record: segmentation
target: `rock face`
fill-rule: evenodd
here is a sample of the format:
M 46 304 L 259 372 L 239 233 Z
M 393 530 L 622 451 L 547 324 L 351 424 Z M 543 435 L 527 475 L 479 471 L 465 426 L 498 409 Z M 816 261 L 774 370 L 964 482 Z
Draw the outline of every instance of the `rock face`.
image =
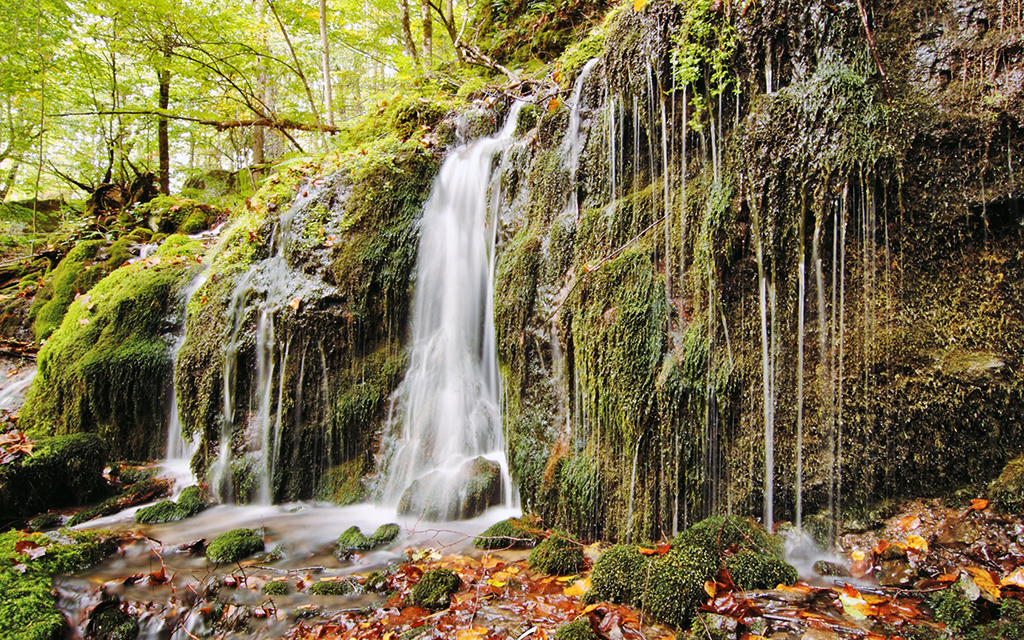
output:
M 478 516 L 487 508 L 501 503 L 503 496 L 503 483 L 500 466 L 497 462 L 478 457 L 466 462 L 453 474 L 442 471 L 435 471 L 419 479 L 407 488 L 401 497 L 398 508 L 398 514 L 419 516 L 428 521 L 436 522 L 469 519 Z

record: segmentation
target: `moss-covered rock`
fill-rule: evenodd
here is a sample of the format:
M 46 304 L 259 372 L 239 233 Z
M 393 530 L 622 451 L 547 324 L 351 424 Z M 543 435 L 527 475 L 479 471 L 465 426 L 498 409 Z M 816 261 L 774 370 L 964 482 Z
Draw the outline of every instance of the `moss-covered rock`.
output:
M 989 486 L 989 495 L 998 508 L 1008 513 L 1018 513 L 1024 510 L 1024 457 L 1019 457 L 1008 462 L 999 475 Z
M 321 580 L 310 585 L 307 589 L 307 593 L 315 595 L 337 596 L 346 595 L 350 595 L 356 592 L 354 585 L 348 580 Z
M 137 618 L 121 609 L 117 600 L 110 600 L 97 605 L 90 613 L 86 631 L 86 639 L 91 640 L 136 640 L 140 630 Z
M 150 228 L 155 233 L 171 234 L 177 232 L 184 234 L 193 234 L 208 228 L 216 216 L 213 208 L 208 205 L 187 199 L 182 199 L 172 196 L 160 196 L 140 206 L 134 213 L 138 218 L 145 221 Z
M 206 555 L 212 561 L 219 563 L 228 563 L 237 562 L 249 556 L 263 551 L 266 545 L 260 533 L 254 530 L 242 528 L 230 531 L 215 538 L 207 548 Z
M 399 515 L 415 515 L 429 521 L 447 521 L 469 519 L 479 515 L 490 506 L 500 504 L 503 496 L 503 482 L 500 465 L 496 462 L 480 457 L 465 462 L 454 476 L 443 471 L 435 471 L 419 479 L 404 491 L 399 501 L 398 510 Z
M 713 516 L 697 523 L 674 538 L 671 547 L 682 550 L 688 547 L 697 547 L 715 555 L 730 549 L 741 551 L 748 550 L 766 553 L 781 559 L 784 553 L 784 546 L 780 537 L 769 534 L 754 518 L 735 516 Z
M 0 512 L 13 516 L 30 514 L 53 508 L 82 505 L 99 496 L 106 486 L 102 473 L 107 461 L 107 448 L 102 439 L 95 434 L 72 434 L 48 438 L 36 442 L 32 455 L 20 458 L 11 463 L 0 466 Z
M 20 424 L 32 436 L 86 432 L 99 433 L 114 455 L 122 459 L 143 460 L 161 456 L 166 439 L 166 414 L 164 402 L 170 391 L 172 368 L 167 317 L 179 300 L 178 295 L 196 268 L 194 262 L 162 258 L 157 261 L 141 261 L 118 269 L 72 303 L 58 329 L 39 352 L 37 373 L 21 413 Z
M 588 618 L 584 617 L 585 618 L 564 624 L 558 627 L 555 634 L 555 640 L 599 640 L 599 636 L 594 631 L 590 623 Z
M 49 281 L 36 295 L 27 319 L 32 325 L 36 341 L 41 342 L 49 337 L 60 325 L 65 313 L 77 295 L 85 294 L 108 273 L 99 253 L 106 244 L 101 240 L 91 240 L 77 243 L 55 268 Z
M 125 509 L 142 503 L 146 503 L 165 496 L 169 493 L 172 482 L 168 479 L 150 477 L 141 480 L 124 488 L 114 496 L 107 499 L 98 505 L 93 506 L 75 513 L 68 521 L 68 526 L 74 526 L 101 517 L 117 513 Z
M 336 541 L 333 550 L 335 556 L 343 560 L 349 558 L 354 552 L 372 550 L 376 545 L 374 540 L 364 535 L 358 526 L 352 526 L 343 532 Z
M 473 539 L 473 545 L 478 548 L 485 549 L 498 549 L 529 548 L 534 546 L 540 538 L 536 531 L 536 523 L 524 516 L 523 518 L 510 518 L 498 522 L 492 525 L 479 536 Z
M 409 599 L 412 604 L 426 608 L 438 610 L 448 608 L 452 596 L 461 587 L 461 579 L 453 571 L 446 569 L 434 569 L 425 573 L 416 584 L 410 594 Z
M 65 520 L 64 516 L 53 512 L 48 512 L 30 520 L 29 525 L 32 531 L 39 532 L 60 527 L 64 525 Z
M 263 584 L 260 590 L 264 595 L 286 595 L 288 592 L 288 585 L 286 581 L 274 580 Z
M 537 571 L 553 575 L 572 575 L 582 570 L 584 566 L 583 546 L 566 532 L 558 530 L 553 530 L 550 535 L 531 552 L 528 558 L 529 566 Z
M 0 591 L 4 594 L 0 601 L 0 636 L 7 640 L 62 640 L 67 626 L 64 615 L 59 611 L 52 589 L 52 576 L 81 570 L 98 562 L 117 549 L 117 540 L 108 532 L 86 532 L 66 530 L 57 543 L 51 536 L 10 531 L 0 534 Z M 45 549 L 45 554 L 35 559 L 17 550 L 18 545 L 36 545 Z
M 152 524 L 177 521 L 192 517 L 206 508 L 207 504 L 202 488 L 194 485 L 182 490 L 177 502 L 166 500 L 139 510 L 135 514 L 135 521 L 141 524 Z
M 733 582 L 742 590 L 771 589 L 781 584 L 792 585 L 800 578 L 796 569 L 784 561 L 769 553 L 747 550 L 734 554 L 726 559 L 725 563 Z
M 401 531 L 400 525 L 393 523 L 388 523 L 382 525 L 377 528 L 371 538 L 375 545 L 378 546 L 389 544 L 395 541 L 398 537 Z

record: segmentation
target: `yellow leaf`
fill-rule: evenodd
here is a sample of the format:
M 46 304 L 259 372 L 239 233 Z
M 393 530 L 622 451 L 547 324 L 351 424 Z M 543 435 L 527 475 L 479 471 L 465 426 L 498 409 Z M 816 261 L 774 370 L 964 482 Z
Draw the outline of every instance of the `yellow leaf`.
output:
M 927 542 L 923 537 L 916 535 L 909 535 L 906 542 L 908 548 L 928 552 L 928 546 Z
M 716 581 L 708 580 L 704 582 L 704 589 L 709 597 L 714 598 L 717 592 L 717 586 L 715 582 Z
M 473 626 L 472 628 L 461 630 L 457 636 L 457 640 L 478 640 L 485 637 L 488 633 L 488 629 L 481 626 Z
M 288 306 L 292 308 L 293 310 L 297 312 L 301 303 L 301 299 L 299 298 L 295 298 L 290 301 Z
M 600 607 L 601 605 L 597 603 L 589 605 L 588 606 L 584 608 L 583 612 L 582 612 L 584 615 L 593 611 Z
M 971 575 L 972 579 L 976 585 L 997 599 L 1001 597 L 1000 589 L 995 583 L 990 572 L 976 567 L 965 567 L 965 570 Z
M 505 587 L 506 583 L 505 581 L 493 579 L 488 579 L 487 582 L 488 585 L 498 588 L 502 588 Z
M 590 589 L 590 582 L 589 577 L 584 579 L 578 580 L 568 587 L 563 590 L 564 596 L 581 597 Z
M 556 97 L 549 100 L 547 108 L 549 112 L 553 112 L 557 110 L 561 104 L 560 99 Z
M 634 0 L 634 11 L 638 11 L 642 10 L 647 3 L 647 0 Z
M 851 555 L 852 560 L 857 561 L 863 561 L 865 558 L 865 553 L 861 550 L 855 550 Z

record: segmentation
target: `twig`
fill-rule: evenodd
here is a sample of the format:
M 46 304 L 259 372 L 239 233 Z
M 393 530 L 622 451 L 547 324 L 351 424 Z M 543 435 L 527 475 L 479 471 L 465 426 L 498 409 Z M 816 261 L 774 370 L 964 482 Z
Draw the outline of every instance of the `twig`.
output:
M 857 0 L 858 8 L 861 19 L 865 32 L 870 51 L 883 80 L 883 91 L 887 100 L 891 100 L 888 84 L 888 76 L 882 65 L 869 24 L 867 11 L 863 0 Z

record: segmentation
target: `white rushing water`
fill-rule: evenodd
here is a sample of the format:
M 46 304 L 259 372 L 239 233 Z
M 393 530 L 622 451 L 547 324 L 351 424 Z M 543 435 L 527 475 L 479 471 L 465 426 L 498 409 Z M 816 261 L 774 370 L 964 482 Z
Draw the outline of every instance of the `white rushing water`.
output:
M 432 472 L 455 476 L 466 461 L 481 456 L 501 464 L 506 506 L 512 502 L 512 491 L 505 455 L 499 404 L 500 387 L 493 320 L 494 231 L 488 224 L 488 188 L 491 183 L 493 157 L 512 137 L 521 103 L 515 103 L 503 129 L 494 137 L 480 139 L 451 152 L 443 163 L 423 215 L 412 324 L 412 354 L 407 375 L 394 396 L 387 438 L 381 445 L 385 453 L 382 497 L 386 503 L 397 503 L 407 487 Z

